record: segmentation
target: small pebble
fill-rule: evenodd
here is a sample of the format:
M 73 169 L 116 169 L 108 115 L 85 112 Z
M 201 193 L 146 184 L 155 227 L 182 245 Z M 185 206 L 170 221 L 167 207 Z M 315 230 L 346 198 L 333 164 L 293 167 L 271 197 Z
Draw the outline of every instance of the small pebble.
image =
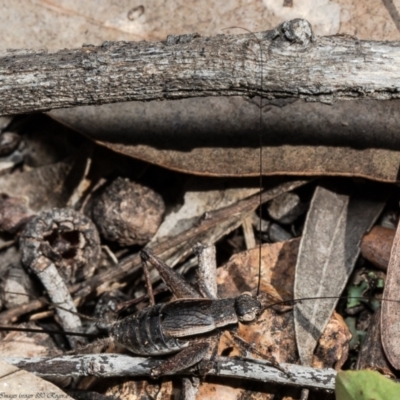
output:
M 306 208 L 305 204 L 301 203 L 300 199 L 298 195 L 294 193 L 288 192 L 281 195 L 272 200 L 268 207 L 268 212 L 271 218 L 280 223 L 285 224 L 291 224 L 304 212 Z
M 283 228 L 279 225 L 275 223 L 271 223 L 268 230 L 268 234 L 269 240 L 273 243 L 286 241 L 292 239 L 293 236 Z

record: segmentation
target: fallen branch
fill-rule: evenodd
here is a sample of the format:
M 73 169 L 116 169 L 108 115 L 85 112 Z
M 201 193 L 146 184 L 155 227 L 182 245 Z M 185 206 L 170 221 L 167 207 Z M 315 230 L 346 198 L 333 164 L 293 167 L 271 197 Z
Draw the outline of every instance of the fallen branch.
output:
M 20 50 L 6 52 L 0 56 L 0 114 L 5 115 L 93 104 L 93 105 L 134 100 L 142 101 L 210 96 L 248 96 L 261 95 L 268 98 L 296 97 L 316 101 L 331 102 L 337 99 L 369 98 L 381 100 L 399 98 L 398 71 L 400 67 L 400 42 L 363 41 L 348 36 L 314 37 L 310 24 L 304 20 L 298 19 L 284 23 L 274 30 L 255 34 L 227 35 L 205 37 L 195 34 L 168 37 L 166 41 L 156 42 L 106 42 L 99 46 L 86 45 L 79 49 L 63 50 L 53 53 Z
M 104 378 L 113 377 L 150 377 L 152 369 L 157 367 L 161 360 L 156 358 L 144 358 L 115 354 L 90 354 L 92 355 L 64 356 L 48 358 L 44 357 L 22 358 L 5 358 L 1 360 L 32 373 L 45 378 L 94 376 Z M 299 365 L 287 364 L 281 364 L 290 374 L 290 376 L 268 365 L 265 361 L 240 358 L 217 357 L 207 375 L 246 379 L 264 382 L 268 382 L 300 387 L 329 390 L 334 390 L 336 371 L 332 369 L 316 369 Z M 192 368 L 184 373 L 188 374 L 197 374 L 210 362 L 206 360 L 201 362 L 200 366 Z

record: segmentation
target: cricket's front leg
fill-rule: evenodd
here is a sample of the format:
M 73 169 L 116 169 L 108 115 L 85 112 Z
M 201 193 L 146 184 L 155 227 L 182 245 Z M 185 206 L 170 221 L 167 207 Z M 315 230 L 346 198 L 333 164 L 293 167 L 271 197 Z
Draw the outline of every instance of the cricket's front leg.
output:
M 190 345 L 182 350 L 178 353 L 162 362 L 159 366 L 153 369 L 151 373 L 152 377 L 156 378 L 163 375 L 173 373 L 184 370 L 194 365 L 202 360 L 208 352 L 211 346 L 209 342 L 197 342 Z

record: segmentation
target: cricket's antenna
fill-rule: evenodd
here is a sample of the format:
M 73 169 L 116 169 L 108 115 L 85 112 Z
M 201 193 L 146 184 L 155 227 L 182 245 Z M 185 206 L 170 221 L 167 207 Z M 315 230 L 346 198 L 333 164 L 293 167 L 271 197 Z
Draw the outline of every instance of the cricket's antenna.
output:
M 259 194 L 260 198 L 259 205 L 259 273 L 257 289 L 257 297 L 260 293 L 261 281 L 262 253 L 262 230 L 261 232 L 262 224 L 262 201 L 263 179 L 262 170 L 263 164 L 263 148 L 262 125 L 262 119 L 263 99 L 262 95 L 263 87 L 263 75 L 262 64 L 263 58 L 261 41 L 257 38 L 260 50 L 259 55 L 260 53 L 260 84 L 261 88 L 259 110 L 259 145 L 260 149 L 259 154 Z
M 262 124 L 262 119 L 263 99 L 262 95 L 263 87 L 263 70 L 262 66 L 263 58 L 262 46 L 262 42 L 255 34 L 255 33 L 245 28 L 237 26 L 230 27 L 222 29 L 241 29 L 251 34 L 255 39 L 259 46 L 259 58 L 260 80 L 260 89 L 261 89 L 259 105 L 259 121 L 258 125 L 259 137 L 259 146 L 260 150 L 259 155 L 259 236 L 259 257 L 258 274 L 257 297 L 260 293 L 261 283 L 262 255 L 262 230 L 261 232 L 262 224 L 262 201 L 263 179 L 263 153 L 262 151 L 263 147 Z
M 98 335 L 94 334 L 77 332 L 66 331 L 60 330 L 45 329 L 33 328 L 24 328 L 4 326 L 0 326 L 0 331 L 11 331 L 22 332 L 41 333 L 56 334 L 68 336 L 92 337 L 96 337 Z
M 395 303 L 400 303 L 400 301 L 398 300 L 382 298 L 380 299 L 375 298 L 372 296 L 321 296 L 317 297 L 306 297 L 298 299 L 281 300 L 271 303 L 265 304 L 261 309 L 264 310 L 280 305 L 284 305 L 300 303 L 304 301 L 311 301 L 327 299 L 347 300 L 351 299 L 360 300 L 377 300 L 381 302 L 385 301 Z
M 60 309 L 62 310 L 78 316 L 83 319 L 97 323 L 103 323 L 103 321 L 102 321 L 97 318 L 90 317 L 81 313 L 74 311 L 56 304 L 50 302 L 46 300 L 43 297 L 39 299 L 39 300 L 43 303 L 48 305 L 50 309 L 55 308 Z M 37 300 L 38 298 L 29 294 L 11 291 L 7 291 L 7 293 L 11 294 L 20 295 Z M 73 333 L 68 333 L 71 334 Z M 80 335 L 83 336 L 85 335 Z

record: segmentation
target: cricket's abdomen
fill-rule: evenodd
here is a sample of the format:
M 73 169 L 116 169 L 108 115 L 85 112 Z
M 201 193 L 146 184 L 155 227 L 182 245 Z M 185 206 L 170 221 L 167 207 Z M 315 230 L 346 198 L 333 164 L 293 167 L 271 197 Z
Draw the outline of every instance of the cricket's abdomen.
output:
M 148 307 L 115 323 L 112 328 L 111 333 L 115 343 L 125 348 L 138 355 L 149 356 L 154 356 L 175 353 L 188 346 L 188 342 L 182 341 L 169 335 L 164 334 L 162 327 L 161 318 L 163 304 L 152 307 Z

